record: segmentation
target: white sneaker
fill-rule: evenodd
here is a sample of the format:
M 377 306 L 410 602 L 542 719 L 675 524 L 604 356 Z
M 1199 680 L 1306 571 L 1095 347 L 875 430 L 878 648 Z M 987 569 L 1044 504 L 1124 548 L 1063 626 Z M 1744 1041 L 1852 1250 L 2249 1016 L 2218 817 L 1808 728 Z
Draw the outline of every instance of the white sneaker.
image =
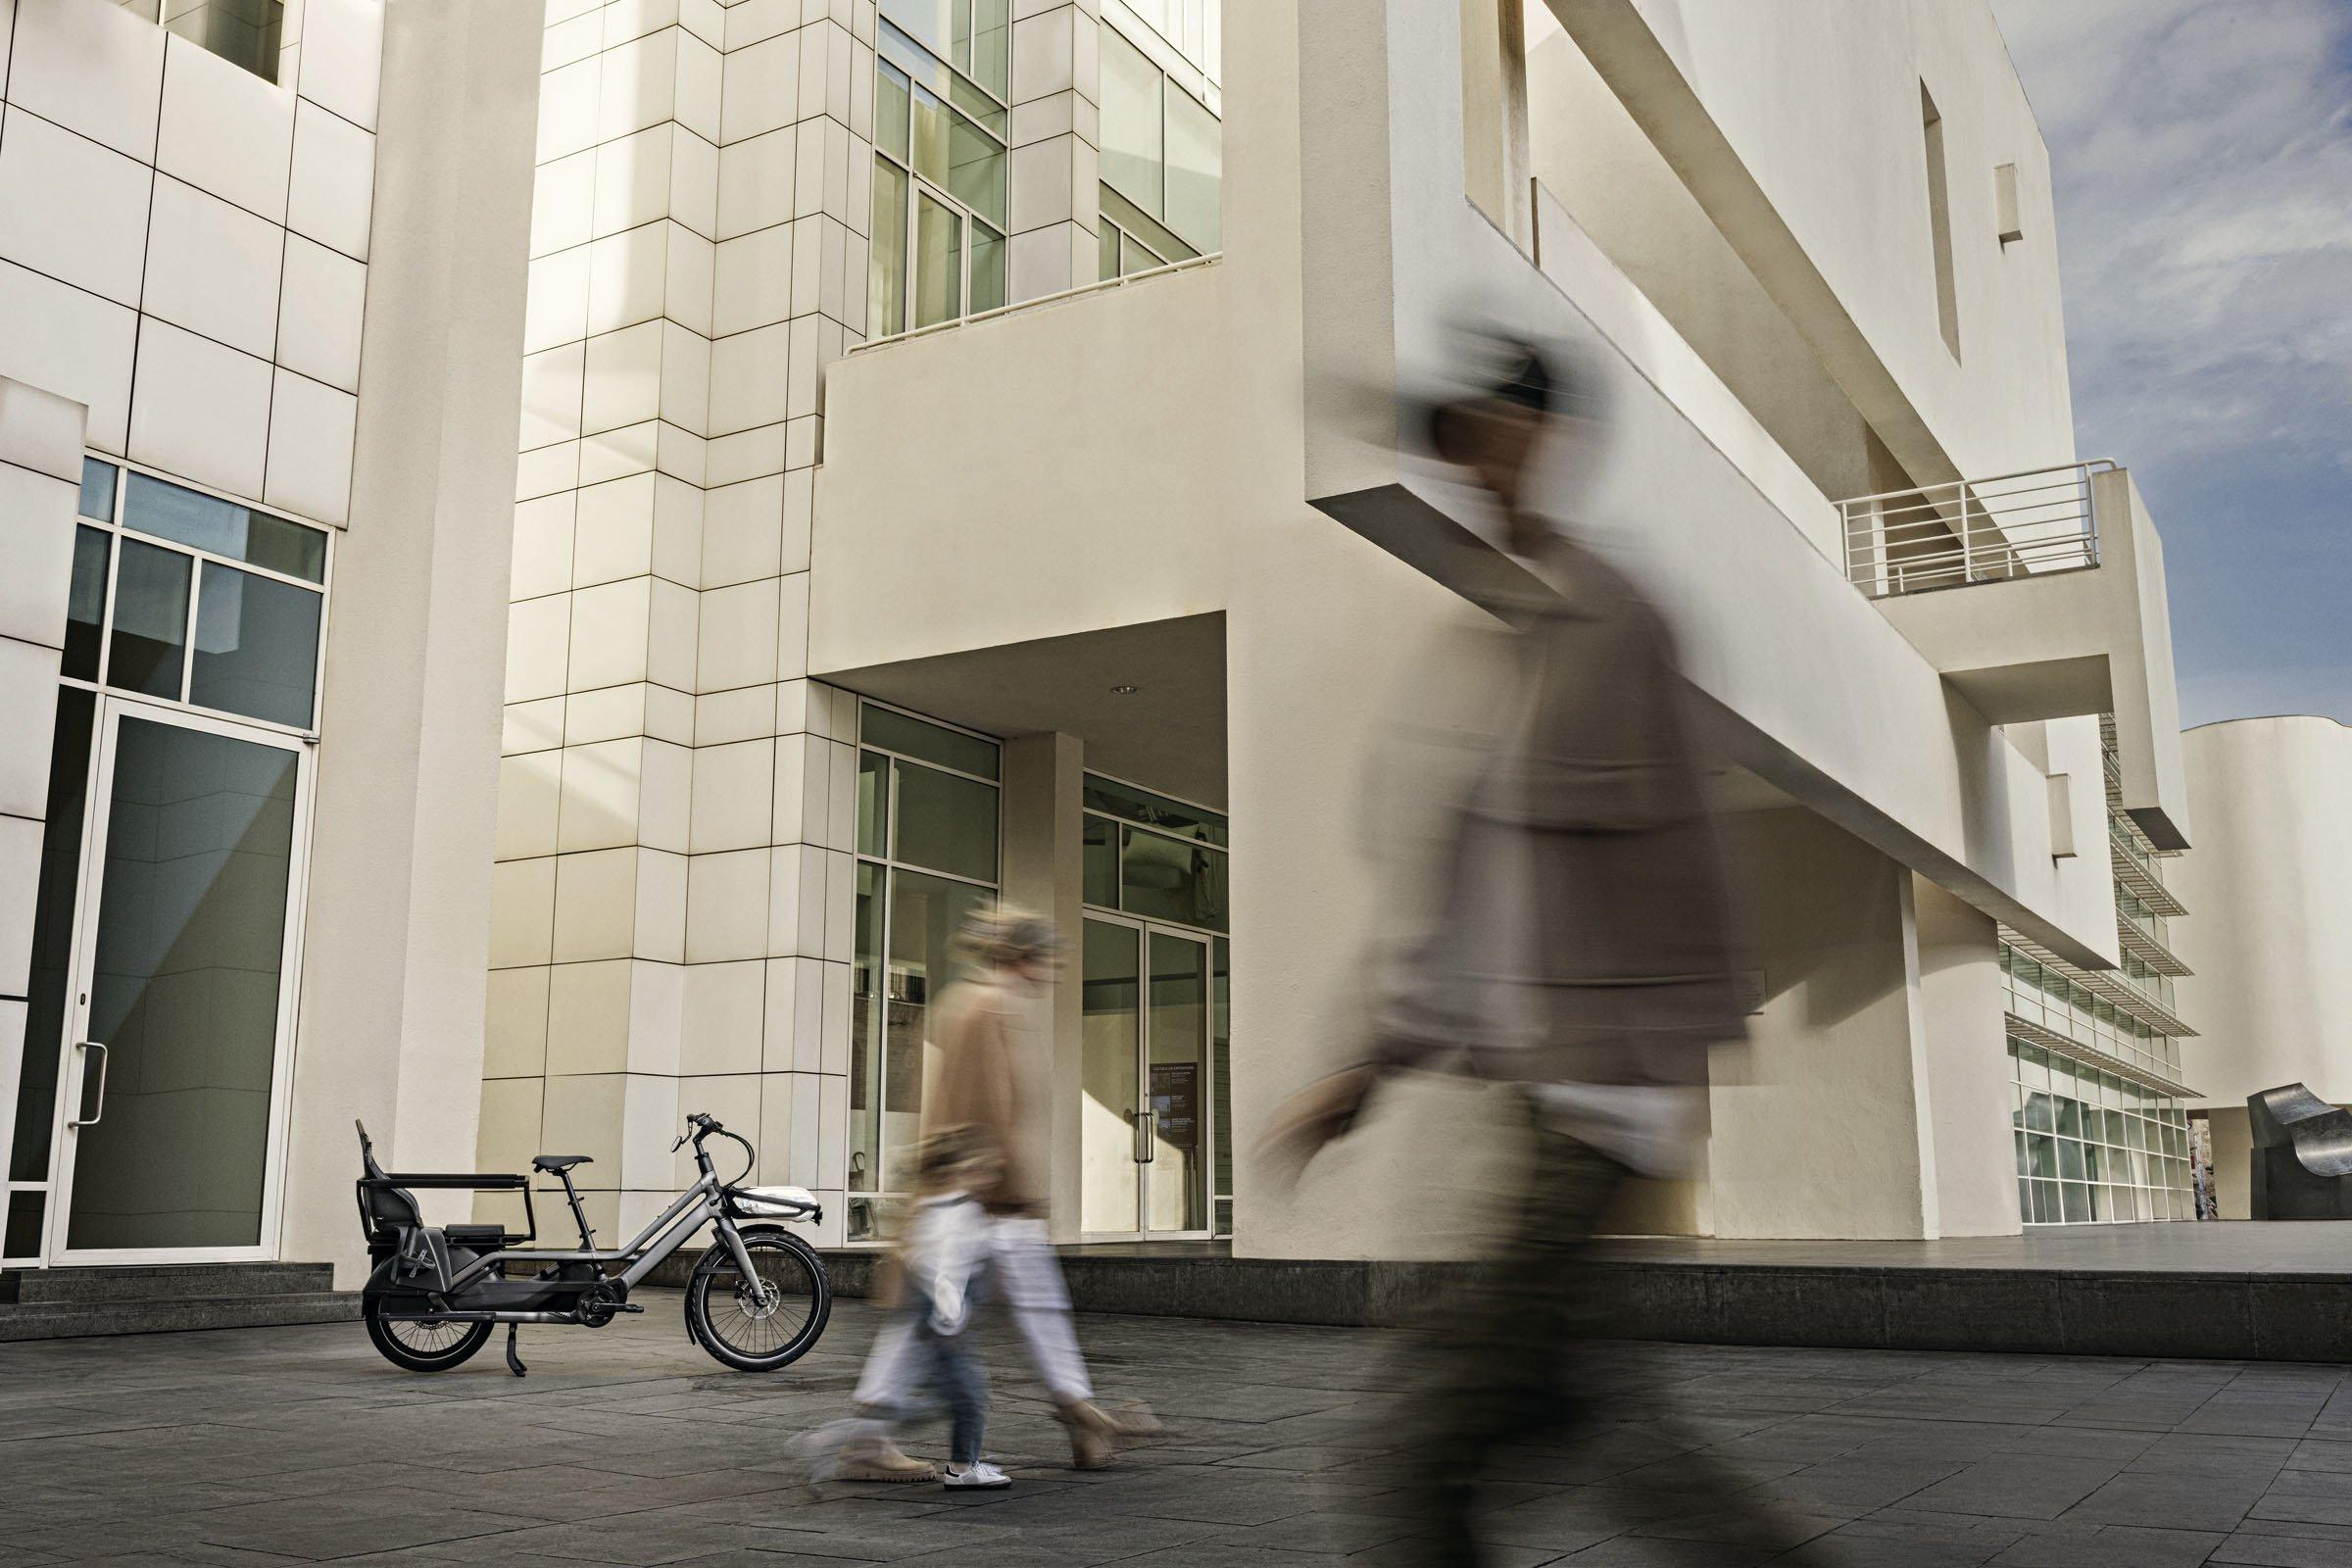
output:
M 1011 1478 L 999 1468 L 983 1460 L 961 1470 L 949 1465 L 943 1479 L 943 1486 L 948 1489 L 1000 1489 L 1011 1486 Z

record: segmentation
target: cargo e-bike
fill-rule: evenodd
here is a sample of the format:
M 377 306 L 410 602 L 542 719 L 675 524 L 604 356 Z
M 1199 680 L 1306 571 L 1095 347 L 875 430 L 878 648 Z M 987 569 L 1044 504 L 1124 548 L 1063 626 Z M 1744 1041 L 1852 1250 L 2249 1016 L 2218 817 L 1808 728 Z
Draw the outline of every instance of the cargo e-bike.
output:
M 745 1187 L 718 1179 L 704 1142 L 720 1136 L 744 1148 L 748 1176 L 755 1156 L 752 1146 L 709 1115 L 696 1113 L 671 1152 L 691 1142 L 700 1177 L 631 1242 L 618 1250 L 598 1250 L 570 1171 L 590 1158 L 575 1154 L 539 1154 L 532 1169 L 559 1177 L 582 1240 L 579 1250 L 538 1250 L 530 1178 L 514 1174 L 388 1174 L 378 1165 L 365 1125 L 358 1126 L 364 1170 L 357 1197 L 373 1268 L 363 1292 L 363 1314 L 371 1340 L 385 1358 L 410 1371 L 440 1371 L 457 1367 L 476 1353 L 497 1324 L 508 1325 L 506 1359 L 514 1376 L 524 1376 L 514 1335 L 522 1323 L 603 1327 L 620 1313 L 645 1309 L 628 1299 L 632 1289 L 710 1222 L 717 1236 L 697 1263 L 686 1286 L 684 1309 L 688 1333 L 712 1358 L 737 1371 L 769 1371 L 791 1364 L 816 1343 L 829 1317 L 830 1286 L 823 1263 L 803 1239 L 770 1220 L 822 1220 L 822 1208 L 805 1188 Z M 515 1235 L 500 1224 L 427 1225 L 413 1190 L 520 1192 L 526 1232 Z

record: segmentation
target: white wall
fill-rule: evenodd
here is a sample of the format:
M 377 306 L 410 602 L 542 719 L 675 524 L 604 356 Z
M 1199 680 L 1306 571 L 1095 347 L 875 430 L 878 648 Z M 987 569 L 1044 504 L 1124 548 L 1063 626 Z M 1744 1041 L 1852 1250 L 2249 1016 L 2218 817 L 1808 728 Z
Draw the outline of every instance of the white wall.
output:
M 1689 0 L 1551 0 L 1563 25 L 1582 41 L 1638 15 L 1892 381 L 1961 476 L 1989 475 L 2071 461 L 2074 451 L 2047 152 L 1988 7 L 1974 0 L 1757 0 L 1737 6 Z M 1956 359 L 1938 332 L 1920 96 L 1923 79 L 1942 118 L 1962 350 Z M 1994 166 L 2018 165 L 2024 237 L 2003 246 L 1994 215 Z M 1752 253 L 1762 236 L 1734 227 L 1730 239 Z M 1827 327 L 1800 313 L 1799 326 L 1821 342 Z M 1918 479 L 1950 477 L 1912 464 Z M 1767 267 L 1766 284 L 1788 294 Z
M 2331 718 L 2306 715 L 2241 719 L 2200 726 L 2182 736 L 2189 787 L 2198 814 L 2196 849 L 2167 866 L 2168 882 L 2191 912 L 2173 926 L 2177 954 L 2196 972 L 2177 982 L 2180 1009 L 2202 1033 L 2183 1042 L 2183 1075 L 2214 1107 L 2241 1107 L 2250 1094 L 2299 1081 L 2331 1102 L 2352 1102 L 2352 732 Z

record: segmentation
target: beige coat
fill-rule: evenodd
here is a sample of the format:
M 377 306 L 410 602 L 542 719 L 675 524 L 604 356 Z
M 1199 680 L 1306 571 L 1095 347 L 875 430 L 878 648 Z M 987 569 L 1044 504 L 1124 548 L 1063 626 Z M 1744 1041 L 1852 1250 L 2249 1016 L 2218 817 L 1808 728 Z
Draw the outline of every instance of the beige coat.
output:
M 1477 1074 L 1533 1083 L 1633 1084 L 1704 1082 L 1705 1046 L 1742 1032 L 1736 958 L 1718 854 L 1702 800 L 1684 709 L 1686 696 L 1665 623 L 1630 581 L 1605 562 L 1562 540 L 1539 563 L 1559 593 L 1488 607 L 1520 628 L 1522 655 L 1519 719 L 1460 808 L 1437 924 L 1417 953 L 1385 1023 L 1381 1056 L 1398 1065 L 1461 1054 Z M 1518 1028 L 1499 1026 L 1497 997 L 1521 1011 Z
M 1042 1217 L 1048 1206 L 1047 1164 L 1041 1118 L 1043 1070 L 1034 1022 L 1039 1001 L 1021 982 L 990 973 L 949 986 L 935 1006 L 929 1033 L 934 1054 L 921 1115 L 921 1148 L 946 1157 L 918 1161 L 917 1197 L 952 1191 L 973 1192 L 991 1213 Z

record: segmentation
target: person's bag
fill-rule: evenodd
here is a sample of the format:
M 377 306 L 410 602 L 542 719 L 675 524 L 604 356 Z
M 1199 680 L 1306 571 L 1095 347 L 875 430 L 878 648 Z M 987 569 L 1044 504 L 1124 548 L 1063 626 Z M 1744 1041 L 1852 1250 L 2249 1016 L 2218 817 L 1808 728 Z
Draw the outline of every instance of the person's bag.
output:
M 989 1220 L 977 1200 L 960 1193 L 925 1199 L 917 1201 L 906 1242 L 907 1276 L 928 1305 L 927 1321 L 932 1330 L 945 1339 L 959 1335 L 969 1320 L 974 1287 L 989 1250 Z

